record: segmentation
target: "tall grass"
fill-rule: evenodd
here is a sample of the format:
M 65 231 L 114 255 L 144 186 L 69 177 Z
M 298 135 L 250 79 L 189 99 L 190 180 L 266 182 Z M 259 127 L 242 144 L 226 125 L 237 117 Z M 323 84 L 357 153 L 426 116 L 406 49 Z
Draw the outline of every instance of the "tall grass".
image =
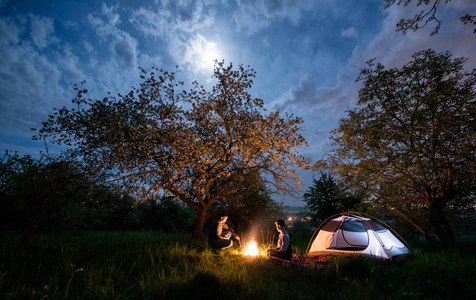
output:
M 261 299 L 448 299 L 465 299 L 475 295 L 476 261 L 472 247 L 460 252 L 427 249 L 423 247 L 412 248 L 415 254 L 414 260 L 392 263 L 349 257 L 329 258 L 326 269 L 298 266 L 288 267 L 271 265 L 266 257 L 247 258 L 241 255 L 238 247 L 218 253 L 211 252 L 205 243 L 194 241 L 187 236 L 148 232 L 129 232 L 87 231 L 43 236 L 22 249 L 11 235 L 0 240 L 0 299 Z M 298 244 L 295 249 L 307 248 Z

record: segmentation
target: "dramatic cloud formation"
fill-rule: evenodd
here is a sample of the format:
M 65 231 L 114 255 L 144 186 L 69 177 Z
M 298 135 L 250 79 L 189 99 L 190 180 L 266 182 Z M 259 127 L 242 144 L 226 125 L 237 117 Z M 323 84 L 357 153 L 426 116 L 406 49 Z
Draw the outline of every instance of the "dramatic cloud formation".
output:
M 44 144 L 32 141 L 30 128 L 39 128 L 55 107 L 69 106 L 74 94 L 73 85 L 84 83 L 92 98 L 102 98 L 107 92 L 124 93 L 139 82 L 139 65 L 148 70 L 153 66 L 173 71 L 178 64 L 185 82 L 195 80 L 210 86 L 214 59 L 240 64 L 249 65 L 258 72 L 252 95 L 264 100 L 267 108 L 294 114 L 304 119 L 305 135 L 310 147 L 301 151 L 314 160 L 320 159 L 330 148 L 329 132 L 357 101 L 360 83 L 355 81 L 366 61 L 374 58 L 388 67 L 398 67 L 408 62 L 415 51 L 431 48 L 440 51 L 450 51 L 457 57 L 468 57 L 467 67 L 472 70 L 476 65 L 476 37 L 471 26 L 462 24 L 458 18 L 467 13 L 476 14 L 474 0 L 453 1 L 439 7 L 437 18 L 443 21 L 439 34 L 431 38 L 432 24 L 417 32 L 409 32 L 405 35 L 395 32 L 395 26 L 401 18 L 411 17 L 422 7 L 406 6 L 394 6 L 386 10 L 384 0 L 348 1 L 328 0 L 313 1 L 301 0 L 201 0 L 109 1 L 0 0 L 0 49 L 2 57 L 0 61 L 0 149 L 9 149 L 38 156 Z M 309 185 L 314 174 L 303 172 L 304 183 Z

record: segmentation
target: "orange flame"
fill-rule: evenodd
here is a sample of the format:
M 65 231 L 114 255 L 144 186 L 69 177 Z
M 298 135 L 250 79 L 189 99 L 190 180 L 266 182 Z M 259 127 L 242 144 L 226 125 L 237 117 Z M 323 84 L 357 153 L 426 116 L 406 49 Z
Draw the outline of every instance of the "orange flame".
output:
M 253 240 L 247 244 L 243 252 L 244 255 L 251 256 L 258 256 L 259 254 L 259 250 L 256 241 Z

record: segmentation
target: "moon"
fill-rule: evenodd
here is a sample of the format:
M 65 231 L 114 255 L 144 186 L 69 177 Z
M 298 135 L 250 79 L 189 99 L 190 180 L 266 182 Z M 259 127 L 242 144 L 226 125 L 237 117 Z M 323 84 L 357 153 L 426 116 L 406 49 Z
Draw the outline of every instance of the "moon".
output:
M 205 42 L 203 46 L 201 55 L 200 56 L 200 64 L 202 68 L 208 70 L 212 70 L 215 64 L 215 61 L 219 61 L 222 60 L 222 56 L 220 52 L 218 44 L 213 42 Z

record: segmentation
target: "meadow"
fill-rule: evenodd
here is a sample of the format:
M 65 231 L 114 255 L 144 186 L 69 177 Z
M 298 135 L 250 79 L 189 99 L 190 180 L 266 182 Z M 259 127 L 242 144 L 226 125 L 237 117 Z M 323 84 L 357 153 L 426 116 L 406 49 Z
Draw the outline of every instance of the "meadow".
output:
M 234 248 L 218 253 L 213 253 L 204 242 L 192 240 L 188 235 L 177 235 L 155 232 L 101 231 L 74 231 L 39 236 L 26 246 L 20 247 L 18 238 L 11 234 L 3 234 L 0 238 L 0 299 L 261 299 L 471 299 L 476 293 L 476 259 L 473 241 L 460 246 L 458 250 L 447 250 L 437 249 L 423 243 L 409 246 L 414 254 L 413 259 L 393 263 L 355 257 L 329 257 L 325 268 L 272 265 L 266 256 L 252 258 L 242 256 L 237 243 Z M 295 251 L 301 254 L 305 251 L 308 240 L 295 242 Z M 260 247 L 263 252 L 272 245 L 261 242 Z

